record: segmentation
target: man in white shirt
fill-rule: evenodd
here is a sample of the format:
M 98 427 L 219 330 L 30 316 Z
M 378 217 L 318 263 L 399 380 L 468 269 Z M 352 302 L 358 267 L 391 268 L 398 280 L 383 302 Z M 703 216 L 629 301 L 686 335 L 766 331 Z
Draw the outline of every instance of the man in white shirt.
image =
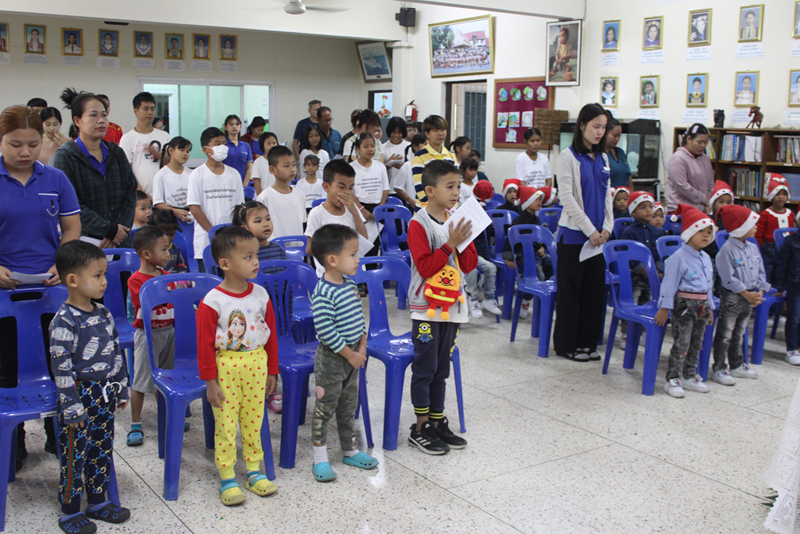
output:
M 152 197 L 153 191 L 153 179 L 160 167 L 161 148 L 171 140 L 170 134 L 162 130 L 155 129 L 152 124 L 155 113 L 155 100 L 152 94 L 148 92 L 141 92 L 134 97 L 133 101 L 134 111 L 137 121 L 136 127 L 122 136 L 119 145 L 126 155 L 131 166 L 138 183 L 138 188 Z

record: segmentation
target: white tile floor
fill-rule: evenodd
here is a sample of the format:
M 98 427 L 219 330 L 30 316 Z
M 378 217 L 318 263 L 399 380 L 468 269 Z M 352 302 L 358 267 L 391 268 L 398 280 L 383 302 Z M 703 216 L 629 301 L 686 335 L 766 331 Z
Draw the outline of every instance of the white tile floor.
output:
M 800 371 L 782 362 L 783 334 L 767 342 L 764 365 L 757 366 L 760 379 L 726 387 L 712 383 L 710 394 L 691 394 L 682 400 L 669 398 L 657 384 L 655 397 L 641 396 L 641 364 L 631 372 L 621 368 L 621 351 L 615 350 L 608 375 L 601 375 L 601 362 L 575 363 L 554 356 L 547 359 L 536 358 L 537 340 L 529 337 L 530 320 L 521 322 L 516 343 L 509 343 L 510 322 L 487 317 L 465 326 L 459 334 L 469 446 L 442 457 L 430 457 L 405 445 L 406 432 L 414 417 L 406 390 L 398 450 L 381 450 L 384 370 L 379 361 L 369 364 L 368 378 L 378 470 L 366 473 L 341 464 L 336 433 L 331 431 L 331 459 L 340 478 L 327 486 L 314 481 L 310 472 L 312 453 L 308 424 L 300 430 L 296 469 L 277 469 L 278 495 L 263 499 L 250 494 L 244 506 L 226 509 L 218 499 L 218 478 L 211 451 L 204 449 L 201 417 L 194 417 L 185 441 L 179 501 L 162 500 L 163 466 L 156 453 L 154 401 L 146 403 L 146 445 L 129 449 L 124 443 L 130 412 L 121 413 L 117 427 L 116 467 L 123 504 L 132 509 L 132 520 L 118 527 L 100 524 L 98 532 L 161 533 L 251 532 L 336 533 L 520 532 L 533 533 L 762 533 L 766 509 L 759 503 L 767 491 L 761 477 L 772 456 Z M 41 451 L 44 439 L 41 423 L 29 423 L 28 460 L 9 489 L 6 533 L 57 532 L 57 459 Z M 392 298 L 388 299 L 396 333 L 410 329 L 407 313 L 397 311 Z M 454 427 L 459 426 L 452 380 L 448 394 L 448 413 Z M 280 417 L 270 416 L 276 465 L 280 434 Z M 663 380 L 669 339 L 662 354 L 659 381 Z M 200 415 L 199 402 L 192 408 Z

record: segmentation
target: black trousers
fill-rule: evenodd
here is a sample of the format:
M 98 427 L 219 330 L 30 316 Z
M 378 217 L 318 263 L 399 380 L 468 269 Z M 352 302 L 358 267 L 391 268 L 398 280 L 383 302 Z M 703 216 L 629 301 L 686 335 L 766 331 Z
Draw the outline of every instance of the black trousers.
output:
M 445 405 L 446 385 L 446 380 L 450 375 L 451 364 L 450 360 L 455 344 L 460 324 L 445 322 L 432 322 L 412 320 L 412 338 L 414 346 L 414 360 L 411 365 L 412 373 L 410 393 L 416 416 L 429 415 L 436 420 L 443 417 Z
M 554 348 L 557 354 L 571 353 L 582 347 L 595 351 L 602 334 L 602 321 L 605 310 L 603 306 L 606 289 L 605 281 L 606 265 L 602 253 L 583 262 L 578 261 L 583 245 L 557 243 L 558 256 L 557 275 L 556 320 L 553 335 Z

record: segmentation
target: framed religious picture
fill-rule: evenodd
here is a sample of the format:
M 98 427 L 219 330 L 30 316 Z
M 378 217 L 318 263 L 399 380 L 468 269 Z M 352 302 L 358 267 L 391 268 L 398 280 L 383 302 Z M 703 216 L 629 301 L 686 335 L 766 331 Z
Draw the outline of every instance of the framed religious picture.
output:
M 711 44 L 711 29 L 712 9 L 706 9 L 702 10 L 690 11 L 689 16 L 688 46 L 706 46 Z
M 78 56 L 83 56 L 83 38 L 81 29 L 62 28 L 62 51 L 63 55 Z
M 800 107 L 800 70 L 790 70 L 789 104 L 787 105 L 794 107 Z
M 391 69 L 389 60 L 384 42 L 370 42 L 368 43 L 356 43 L 357 50 L 365 81 L 387 81 L 392 79 Z
M 140 32 L 136 31 L 134 34 L 134 56 L 144 58 L 153 58 L 153 32 Z
M 8 23 L 0 23 L 0 52 L 9 52 L 8 29 Z
M 119 55 L 118 49 L 119 37 L 119 31 L 99 29 L 99 55 L 102 56 L 118 57 Z
M 238 37 L 233 35 L 220 35 L 220 60 L 226 60 L 233 61 L 237 60 L 238 44 Z
M 793 22 L 793 38 L 800 38 L 800 0 L 796 0 L 795 3 Z
M 652 75 L 650 76 L 644 76 L 640 77 L 640 108 L 654 108 L 659 106 L 659 95 L 660 75 Z
M 192 37 L 193 49 L 193 53 L 192 55 L 193 59 L 199 59 L 206 60 L 210 59 L 210 35 L 204 34 L 193 34 Z
M 687 90 L 686 105 L 689 107 L 707 107 L 708 81 L 708 73 L 703 73 L 701 74 L 689 74 L 687 77 Z
M 546 47 L 547 61 L 546 86 L 575 86 L 580 84 L 582 24 L 581 20 L 548 22 L 546 26 L 547 49 Z
M 476 17 L 432 24 L 428 25 L 432 77 L 456 76 L 483 73 L 491 74 L 494 70 L 494 59 L 495 53 L 494 46 L 492 16 L 487 15 Z
M 184 59 L 184 38 L 183 34 L 171 34 L 167 33 L 165 36 L 165 59 L 180 60 Z
M 653 17 L 651 18 L 645 18 L 643 26 L 643 50 L 648 50 L 661 49 L 662 47 L 663 29 L 663 17 Z
M 621 20 L 613 20 L 611 21 L 604 21 L 603 26 L 603 38 L 602 51 L 620 51 L 620 46 L 619 44 Z
M 31 54 L 46 54 L 46 26 L 42 25 L 38 25 L 24 24 L 25 48 L 25 52 Z
M 764 4 L 740 7 L 739 26 L 739 35 L 738 42 L 762 41 L 763 18 L 764 12 Z
M 617 95 L 618 77 L 601 77 L 600 90 L 600 102 L 602 106 L 612 108 L 617 107 Z
M 735 99 L 734 105 L 738 107 L 758 106 L 758 93 L 759 71 L 749 71 L 745 72 L 736 72 Z

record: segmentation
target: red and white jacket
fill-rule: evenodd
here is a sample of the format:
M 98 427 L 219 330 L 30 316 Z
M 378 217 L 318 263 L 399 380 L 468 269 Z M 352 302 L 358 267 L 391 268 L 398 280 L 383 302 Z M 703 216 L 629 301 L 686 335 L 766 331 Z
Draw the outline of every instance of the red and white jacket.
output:
M 760 247 L 764 243 L 774 243 L 773 232 L 780 228 L 794 227 L 794 214 L 790 209 L 785 208 L 783 213 L 777 213 L 769 207 L 761 212 L 759 220 L 756 226 L 756 239 Z
M 155 276 L 144 274 L 136 270 L 130 277 L 127 283 L 131 300 L 134 306 L 135 314 L 135 319 L 131 326 L 140 330 L 145 328 L 142 315 L 139 296 L 140 290 L 143 284 Z M 170 327 L 174 325 L 174 310 L 172 304 L 154 307 L 151 313 L 151 326 L 153 330 Z M 166 270 L 160 269 L 163 274 L 169 274 Z

